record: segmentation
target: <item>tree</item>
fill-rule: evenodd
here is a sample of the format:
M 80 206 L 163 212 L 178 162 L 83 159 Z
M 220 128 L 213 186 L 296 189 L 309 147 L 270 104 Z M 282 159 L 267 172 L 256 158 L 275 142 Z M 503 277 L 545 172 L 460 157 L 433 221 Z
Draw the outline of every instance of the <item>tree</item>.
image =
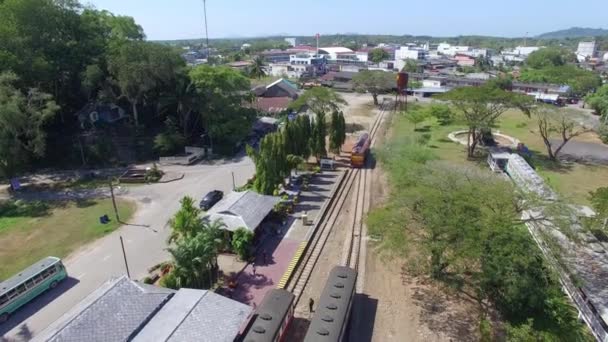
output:
M 173 82 L 178 71 L 184 67 L 184 63 L 180 56 L 169 47 L 153 43 L 137 41 L 127 41 L 120 45 L 110 56 L 108 63 L 108 68 L 112 77 L 116 82 L 121 92 L 121 96 L 126 98 L 131 103 L 133 118 L 136 126 L 140 126 L 140 121 L 138 107 L 142 102 L 146 94 L 156 88 L 164 84 Z
M 465 87 L 457 88 L 439 96 L 440 99 L 451 101 L 452 105 L 458 110 L 464 122 L 468 127 L 467 156 L 470 158 L 474 157 L 476 148 L 483 136 L 482 131 L 489 129 L 494 125 L 496 120 L 508 109 L 514 107 L 522 109 L 525 113 L 529 113 L 529 107 L 531 100 L 525 95 L 511 93 L 495 87 L 481 86 L 483 87 Z
M 545 67 L 554 66 L 560 66 L 564 65 L 569 62 L 575 62 L 576 58 L 573 53 L 561 48 L 543 48 L 531 53 L 526 60 L 526 64 L 532 68 L 536 69 L 540 69 Z
M 589 92 L 600 87 L 602 83 L 601 78 L 596 74 L 594 72 L 582 69 L 575 65 L 567 64 L 568 65 L 549 66 L 539 69 L 524 69 L 521 73 L 519 80 L 523 82 L 536 83 L 550 83 L 563 85 L 567 85 L 571 88 L 570 90 L 573 95 L 582 96 L 586 95 Z
M 426 111 L 421 109 L 415 109 L 404 113 L 409 122 L 413 124 L 414 126 L 414 130 L 418 129 L 417 128 L 416 126 L 426 120 L 428 116 Z
M 311 151 L 314 156 L 319 160 L 323 157 L 327 155 L 326 144 L 327 127 L 326 120 L 325 112 L 317 112 L 315 120 L 313 126 L 311 140 Z
M 331 120 L 329 128 L 329 137 L 330 149 L 334 154 L 339 155 L 341 147 L 344 143 L 346 138 L 345 125 L 344 117 L 342 112 L 333 111 L 331 116 Z
M 154 148 L 162 155 L 169 155 L 179 153 L 183 153 L 183 149 L 186 143 L 186 139 L 179 131 L 177 126 L 170 118 L 165 121 L 166 130 L 155 137 L 154 142 Z
M 191 79 L 198 97 L 199 110 L 205 123 L 205 127 L 215 144 L 214 148 L 221 147 L 225 148 L 227 152 L 233 152 L 234 148 L 246 137 L 256 116 L 255 110 L 243 106 L 244 103 L 251 101 L 252 97 L 250 90 L 250 80 L 239 72 L 228 67 L 202 65 L 194 68 L 188 73 Z
M 454 114 L 448 105 L 442 104 L 434 103 L 429 106 L 426 109 L 428 116 L 435 117 L 441 125 L 448 125 L 453 122 L 455 118 Z
M 534 111 L 540 135 L 546 147 L 549 159 L 557 162 L 558 155 L 566 144 L 573 138 L 592 131 L 591 129 L 584 127 L 580 127 L 572 117 L 572 112 L 565 111 L 554 108 L 556 107 L 543 106 Z M 552 140 L 553 135 L 560 136 L 561 142 L 556 145 Z
M 281 183 L 291 169 L 287 159 L 285 139 L 284 135 L 280 131 L 266 135 L 260 142 L 259 152 L 247 145 L 247 153 L 254 161 L 256 173 L 253 185 L 254 189 L 261 194 L 272 195 L 277 186 Z
M 403 72 L 412 73 L 418 73 L 420 70 L 421 69 L 419 65 L 417 60 L 407 58 L 409 59 L 405 59 L 405 64 L 401 71 Z
M 7 178 L 12 178 L 19 172 L 25 169 L 32 157 L 41 157 L 45 154 L 46 138 L 44 126 L 55 114 L 60 109 L 53 100 L 51 95 L 41 92 L 36 89 L 29 89 L 25 95 L 14 86 L 19 80 L 14 73 L 0 73 L 0 176 Z
M 168 241 L 170 243 L 182 239 L 187 239 L 192 238 L 202 231 L 204 226 L 200 216 L 202 212 L 195 204 L 194 199 L 188 196 L 184 196 L 180 201 L 181 206 L 179 210 L 168 223 L 172 229 Z
M 378 105 L 378 94 L 382 92 L 390 91 L 396 83 L 396 78 L 395 74 L 382 71 L 376 71 L 362 70 L 353 77 L 353 84 L 357 90 L 368 92 L 372 95 L 375 106 Z
M 608 85 L 604 85 L 598 89 L 595 93 L 587 95 L 585 99 L 586 103 L 593 108 L 596 114 L 606 117 L 608 114 Z
M 384 60 L 388 59 L 391 56 L 388 52 L 381 48 L 375 48 L 369 51 L 369 60 L 375 63 L 379 63 Z
M 257 56 L 253 59 L 252 64 L 249 68 L 249 77 L 258 79 L 263 77 L 267 75 L 264 69 L 264 58 L 261 56 Z
M 317 114 L 320 113 L 326 114 L 340 109 L 340 105 L 346 104 L 346 101 L 337 93 L 331 89 L 323 87 L 313 87 L 313 88 L 306 90 L 300 97 L 290 104 L 290 108 L 298 111 L 303 109 L 304 107 L 308 107 L 312 112 Z
M 233 235 L 232 240 L 232 245 L 233 251 L 237 253 L 241 260 L 247 260 L 249 256 L 252 240 L 253 242 L 253 233 L 246 229 L 241 227 L 236 230 Z

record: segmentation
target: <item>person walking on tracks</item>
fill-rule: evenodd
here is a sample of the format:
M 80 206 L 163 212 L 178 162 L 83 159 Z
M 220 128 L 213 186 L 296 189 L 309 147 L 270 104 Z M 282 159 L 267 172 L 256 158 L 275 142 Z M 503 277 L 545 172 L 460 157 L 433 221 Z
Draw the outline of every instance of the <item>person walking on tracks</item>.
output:
M 314 300 L 311 298 L 309 298 L 309 313 L 313 313 L 314 312 L 313 308 L 314 310 Z

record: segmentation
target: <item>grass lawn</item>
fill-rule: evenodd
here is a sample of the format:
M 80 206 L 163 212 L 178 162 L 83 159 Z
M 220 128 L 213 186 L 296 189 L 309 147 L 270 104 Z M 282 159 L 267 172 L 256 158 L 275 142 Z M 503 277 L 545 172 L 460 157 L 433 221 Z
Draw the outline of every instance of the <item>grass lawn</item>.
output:
M 518 110 L 509 110 L 500 117 L 496 130 L 518 139 L 529 147 L 535 154 L 535 166 L 538 172 L 553 189 L 574 203 L 579 204 L 589 204 L 588 193 L 600 187 L 608 185 L 608 166 L 596 166 L 573 163 L 556 164 L 547 160 L 545 147 L 538 133 L 535 120 L 527 117 Z M 419 135 L 426 133 L 431 134 L 430 146 L 434 148 L 437 155 L 442 159 L 457 163 L 470 163 L 466 159 L 466 147 L 448 140 L 447 135 L 451 132 L 466 129 L 465 125 L 456 125 L 441 126 L 433 119 L 418 125 L 418 127 L 425 127 L 429 132 L 415 132 Z M 596 143 L 600 141 L 595 133 L 590 133 L 572 140 Z M 395 123 L 413 131 L 413 125 L 406 120 L 396 120 Z
M 54 202 L 37 210 L 10 214 L 16 216 L 3 215 L 0 219 L 0 270 L 0 279 L 5 279 L 9 277 L 40 259 L 47 256 L 65 257 L 78 248 L 116 229 L 120 224 L 114 221 L 104 225 L 99 222 L 99 215 L 108 214 L 112 219 L 113 207 L 110 199 L 76 202 Z M 120 217 L 126 221 L 131 217 L 135 209 L 135 204 L 129 201 L 117 200 Z

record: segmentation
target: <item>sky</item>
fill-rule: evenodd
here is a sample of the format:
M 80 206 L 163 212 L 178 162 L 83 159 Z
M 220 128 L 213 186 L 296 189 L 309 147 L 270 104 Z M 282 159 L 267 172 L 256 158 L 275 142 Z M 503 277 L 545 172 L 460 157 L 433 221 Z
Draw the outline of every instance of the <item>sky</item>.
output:
M 243 37 L 254 37 L 274 35 L 288 35 L 311 36 L 318 34 L 348 33 L 371 34 L 451 36 L 472 34 L 511 37 L 533 36 L 551 31 L 565 29 L 575 26 L 597 28 L 608 28 L 606 17 L 608 10 L 608 1 L 604 0 L 439 0 L 302 0 L 298 1 L 282 0 L 207 0 L 209 38 Z M 204 37 L 203 0 L 83 0 L 84 3 L 122 15 L 132 16 L 144 29 L 149 40 L 187 39 Z

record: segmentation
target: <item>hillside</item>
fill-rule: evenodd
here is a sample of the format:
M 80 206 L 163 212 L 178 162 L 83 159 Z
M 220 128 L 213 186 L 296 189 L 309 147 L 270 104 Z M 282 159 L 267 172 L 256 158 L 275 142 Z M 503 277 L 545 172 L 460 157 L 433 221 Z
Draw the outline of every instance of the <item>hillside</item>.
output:
M 536 37 L 542 39 L 553 39 L 576 38 L 580 38 L 600 36 L 608 36 L 608 30 L 602 29 L 586 28 L 576 27 L 572 27 L 572 28 L 545 33 Z

